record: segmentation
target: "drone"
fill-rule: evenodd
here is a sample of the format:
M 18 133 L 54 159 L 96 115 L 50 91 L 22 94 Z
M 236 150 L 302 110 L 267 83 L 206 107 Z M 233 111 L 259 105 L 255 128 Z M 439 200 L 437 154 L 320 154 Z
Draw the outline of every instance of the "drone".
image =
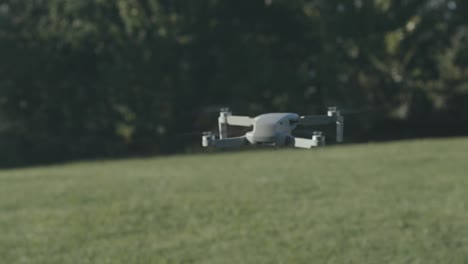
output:
M 293 130 L 298 126 L 307 127 L 331 124 L 336 123 L 336 143 L 343 143 L 344 123 L 344 118 L 336 107 L 329 107 L 326 115 L 317 115 L 303 116 L 293 113 L 267 113 L 253 118 L 246 116 L 234 116 L 228 108 L 224 108 L 220 110 L 220 115 L 218 119 L 219 129 L 219 138 L 212 132 L 204 132 L 202 136 L 202 147 L 229 148 L 233 148 L 248 145 L 283 147 L 294 147 L 308 149 L 325 146 L 325 137 L 321 131 L 313 131 L 313 136 L 310 138 L 304 138 L 296 137 L 292 135 Z M 252 127 L 253 129 L 242 136 L 238 137 L 228 137 L 228 126 L 233 126 Z

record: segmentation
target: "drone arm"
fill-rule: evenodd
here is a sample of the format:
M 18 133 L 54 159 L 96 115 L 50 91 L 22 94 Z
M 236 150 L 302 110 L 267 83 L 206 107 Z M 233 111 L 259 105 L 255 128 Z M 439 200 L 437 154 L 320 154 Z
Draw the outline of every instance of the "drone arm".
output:
M 292 146 L 299 148 L 303 148 L 308 149 L 319 146 L 318 145 L 317 142 L 311 139 L 299 138 L 293 138 Z
M 244 126 L 248 127 L 253 125 L 253 119 L 249 117 L 245 116 L 228 116 L 227 119 L 227 123 L 228 125 L 237 126 Z
M 247 144 L 248 141 L 246 140 L 245 136 L 239 137 L 220 139 L 215 139 L 213 135 L 211 134 L 210 134 L 203 137 L 202 145 L 205 147 L 209 147 L 209 146 L 213 147 L 222 148 L 228 148 L 239 147 Z
M 318 147 L 326 145 L 325 144 L 325 138 L 321 135 L 313 135 L 315 136 L 311 139 L 294 137 L 290 137 L 289 140 L 289 145 L 298 148 L 310 149 L 314 147 Z
M 237 126 L 246 126 L 248 127 L 253 125 L 253 119 L 249 117 L 245 116 L 233 116 L 231 112 L 228 108 L 224 108 L 220 110 L 220 115 L 218 119 L 219 129 L 220 139 L 227 139 L 228 137 L 228 125 Z
M 310 126 L 321 125 L 325 125 L 329 124 L 336 123 L 336 140 L 339 144 L 343 142 L 344 127 L 344 118 L 336 108 L 337 107 L 331 107 L 328 111 L 327 115 L 304 116 L 300 117 L 298 121 L 298 125 Z

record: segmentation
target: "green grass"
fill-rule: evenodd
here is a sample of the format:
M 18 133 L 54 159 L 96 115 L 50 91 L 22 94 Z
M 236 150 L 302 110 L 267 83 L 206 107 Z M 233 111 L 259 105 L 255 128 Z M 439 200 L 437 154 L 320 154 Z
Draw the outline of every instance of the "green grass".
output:
M 0 171 L 0 263 L 272 263 L 468 263 L 468 139 L 450 139 L 333 147 L 310 151 L 298 150 L 260 151 L 118 161 L 78 163 L 60 166 Z

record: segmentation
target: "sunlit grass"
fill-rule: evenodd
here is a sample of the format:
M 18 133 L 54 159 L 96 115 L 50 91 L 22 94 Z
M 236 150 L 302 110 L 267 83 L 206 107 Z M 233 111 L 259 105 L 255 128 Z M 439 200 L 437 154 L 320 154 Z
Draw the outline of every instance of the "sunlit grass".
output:
M 79 163 L 61 166 L 0 171 L 0 263 L 468 263 L 468 139 L 451 139 L 333 147 L 310 151 L 298 150 L 261 151 L 104 162 Z

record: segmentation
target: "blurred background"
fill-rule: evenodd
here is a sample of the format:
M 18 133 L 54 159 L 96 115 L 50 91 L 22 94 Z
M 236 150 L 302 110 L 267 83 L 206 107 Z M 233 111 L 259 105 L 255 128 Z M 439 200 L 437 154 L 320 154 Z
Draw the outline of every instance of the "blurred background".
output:
M 346 118 L 346 142 L 361 142 L 410 138 L 468 135 L 468 2 L 459 0 L 242 0 L 2 0 L 0 4 L 0 168 L 86 159 L 170 154 L 197 151 L 200 147 L 200 132 L 215 129 L 219 107 L 229 106 L 235 114 L 252 116 L 266 112 L 286 111 L 307 114 L 325 113 L 328 106 L 340 106 Z

